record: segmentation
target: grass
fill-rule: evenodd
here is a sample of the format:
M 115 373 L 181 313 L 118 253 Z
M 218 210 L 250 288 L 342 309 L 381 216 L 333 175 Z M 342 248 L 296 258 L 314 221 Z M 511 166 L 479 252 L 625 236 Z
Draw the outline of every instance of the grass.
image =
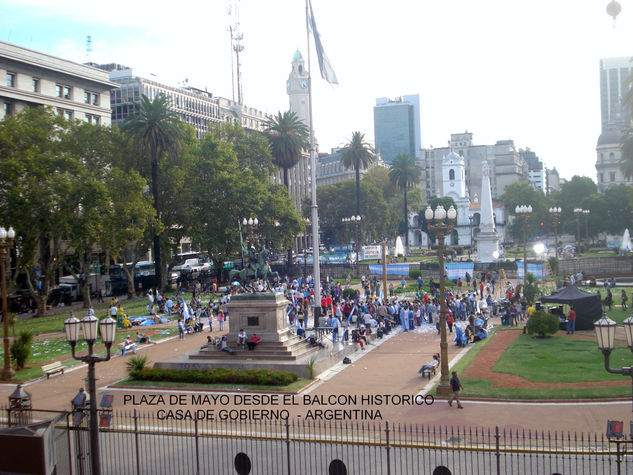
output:
M 535 338 L 529 335 L 520 334 L 499 359 L 493 368 L 494 372 L 518 375 L 530 381 L 551 383 L 560 382 L 592 382 L 612 380 L 622 380 L 621 376 L 608 373 L 604 370 L 602 354 L 594 341 L 583 340 L 561 336 L 555 336 L 548 338 Z M 617 368 L 630 365 L 630 351 L 625 346 L 618 346 L 611 356 L 611 365 Z
M 305 378 L 300 378 L 296 381 L 286 386 L 257 385 L 213 384 L 189 383 L 180 383 L 161 381 L 138 381 L 128 378 L 113 384 L 113 386 L 155 387 L 177 389 L 194 389 L 215 390 L 219 389 L 228 390 L 244 390 L 277 391 L 292 392 L 296 393 L 313 381 L 313 380 Z
M 631 393 L 631 389 L 629 385 L 623 386 L 609 387 L 601 386 L 586 388 L 575 388 L 571 387 L 553 388 L 513 388 L 493 387 L 489 380 L 468 378 L 460 378 L 465 389 L 461 392 L 463 397 L 474 398 L 506 399 L 515 400 L 562 400 L 621 398 L 625 397 L 630 399 Z
M 541 339 L 521 334 L 500 358 L 493 368 L 493 372 L 518 375 L 530 381 L 547 383 L 568 382 L 597 382 L 609 380 L 623 380 L 622 376 L 609 374 L 604 369 L 602 356 L 594 342 L 557 336 Z M 630 397 L 631 390 L 629 385 L 619 386 L 599 386 L 583 388 L 566 387 L 548 388 L 514 388 L 494 387 L 490 380 L 475 378 L 461 378 L 464 388 L 463 393 L 465 397 L 479 398 L 528 400 L 589 399 L 598 399 Z M 629 349 L 619 345 L 612 354 L 611 363 L 613 367 L 629 366 L 630 360 Z M 456 365 L 454 370 L 461 374 L 472 362 L 478 353 L 485 345 L 471 349 Z

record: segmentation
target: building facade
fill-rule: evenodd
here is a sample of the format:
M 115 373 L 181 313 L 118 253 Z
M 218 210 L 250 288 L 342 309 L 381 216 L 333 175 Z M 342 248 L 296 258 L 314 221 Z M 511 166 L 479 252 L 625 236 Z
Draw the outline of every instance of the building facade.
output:
M 376 153 L 380 155 L 386 164 L 391 164 L 398 154 L 405 153 L 415 157 L 419 155 L 421 148 L 419 94 L 402 96 L 395 99 L 381 98 L 376 99 L 376 105 L 374 109 L 374 125 L 375 147 Z
M 612 186 L 633 183 L 630 179 L 626 179 L 620 168 L 621 152 L 620 143 L 626 129 L 631 127 L 631 112 L 622 101 L 630 88 L 628 82 L 633 66 L 630 57 L 600 59 L 600 90 L 601 120 L 602 130 L 596 146 L 596 161 L 597 183 L 598 191 L 602 192 Z
M 119 87 L 111 91 L 112 123 L 119 124 L 128 118 L 133 112 L 135 104 L 143 94 L 152 100 L 159 95 L 163 95 L 169 98 L 171 110 L 184 122 L 192 126 L 196 131 L 198 138 L 207 132 L 211 124 L 225 122 L 239 123 L 245 128 L 253 130 L 262 130 L 270 115 L 258 110 L 222 97 L 215 96 L 207 91 L 188 86 L 184 87 L 174 87 L 134 75 L 132 69 L 118 64 L 96 65 L 109 72 L 111 81 L 116 83 Z
M 51 108 L 58 114 L 69 120 L 79 120 L 107 126 L 111 123 L 110 100 L 110 91 L 118 86 L 109 80 L 108 74 L 104 71 L 25 48 L 0 41 L 0 70 L 3 80 L 0 84 L 0 121 L 4 116 L 16 114 L 27 107 L 47 106 Z
M 317 182 L 317 187 L 334 184 L 350 180 L 355 180 L 355 170 L 352 168 L 346 169 L 342 163 L 340 153 L 341 148 L 336 148 L 329 154 L 319 154 L 317 161 L 317 168 L 316 172 Z M 371 163 L 367 169 L 360 170 L 361 179 L 371 169 L 378 166 L 386 167 L 380 156 L 376 156 L 375 160 Z
M 422 187 L 426 200 L 432 196 L 442 196 L 444 179 L 443 172 L 443 159 L 453 152 L 464 158 L 464 178 L 469 196 L 473 199 L 480 193 L 482 178 L 482 165 L 484 161 L 488 162 L 491 173 L 490 178 L 492 195 L 492 199 L 499 199 L 507 185 L 520 181 L 527 181 L 529 176 L 527 164 L 516 149 L 512 140 L 499 141 L 493 145 L 473 145 L 473 133 L 467 132 L 452 135 L 448 147 L 423 149 L 420 158 L 416 161 L 422 172 Z

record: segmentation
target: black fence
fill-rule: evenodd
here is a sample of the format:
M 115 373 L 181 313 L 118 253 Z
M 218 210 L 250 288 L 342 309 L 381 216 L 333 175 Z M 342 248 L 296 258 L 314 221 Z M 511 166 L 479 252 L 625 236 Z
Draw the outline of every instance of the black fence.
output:
M 157 414 L 114 413 L 106 426 L 100 428 L 101 472 L 111 474 L 333 474 L 470 474 L 633 474 L 633 455 L 630 440 L 613 441 L 596 434 L 524 431 L 457 427 L 444 427 L 356 421 L 351 422 L 291 420 L 257 421 L 212 421 L 200 418 L 209 414 L 193 410 L 193 419 L 179 420 L 160 418 Z M 90 474 L 88 429 L 84 417 L 82 421 L 70 414 L 65 417 L 56 416 L 58 449 L 55 455 L 59 473 Z M 32 422 L 53 416 L 47 413 L 33 411 Z M 228 418 L 239 417 L 239 412 L 226 412 Z M 6 426 L 8 417 L 1 422 Z M 183 413 L 173 413 L 179 418 Z

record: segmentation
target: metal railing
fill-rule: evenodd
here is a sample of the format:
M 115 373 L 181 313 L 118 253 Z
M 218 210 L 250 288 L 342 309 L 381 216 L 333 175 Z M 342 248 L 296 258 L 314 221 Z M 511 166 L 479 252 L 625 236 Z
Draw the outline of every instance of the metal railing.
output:
M 239 421 L 240 412 L 216 410 L 212 413 L 179 407 L 168 408 L 176 412 L 138 413 L 114 412 L 108 426 L 100 428 L 101 463 L 103 472 L 113 474 L 277 474 L 298 475 L 318 473 L 345 474 L 369 473 L 376 474 L 555 474 L 618 474 L 633 473 L 632 440 L 614 442 L 601 435 L 594 434 L 492 429 L 414 425 L 359 420 L 343 422 L 332 420 L 254 420 Z M 67 431 L 69 453 L 56 453 L 65 468 L 69 457 L 74 461 L 68 473 L 89 473 L 87 431 L 86 425 L 73 426 L 72 416 L 58 421 L 58 430 Z M 342 413 L 323 413 L 319 417 L 347 417 Z M 33 421 L 41 420 L 46 414 L 34 410 Z M 257 417 L 252 412 L 245 417 Z M 8 416 L 0 424 L 7 424 Z

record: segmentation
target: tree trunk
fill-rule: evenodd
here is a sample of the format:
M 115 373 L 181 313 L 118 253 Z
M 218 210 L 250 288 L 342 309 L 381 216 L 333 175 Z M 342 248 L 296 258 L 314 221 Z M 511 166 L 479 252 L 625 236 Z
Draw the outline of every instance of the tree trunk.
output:
M 88 281 L 89 275 L 86 271 L 87 264 L 86 261 L 85 253 L 82 253 L 82 257 L 80 259 L 80 268 L 81 272 L 79 276 L 83 275 L 83 279 L 79 278 L 77 279 L 79 284 L 82 295 L 83 303 L 83 308 L 87 309 L 91 306 L 91 302 L 90 287 Z
M 292 263 L 292 245 L 288 250 L 286 268 L 286 272 L 287 276 L 290 272 L 290 270 Z M 284 184 L 286 187 L 288 191 L 289 195 L 292 195 L 290 194 L 289 185 L 288 170 L 287 168 L 283 168 L 283 172 Z
M 287 168 L 283 168 L 283 180 L 284 184 L 288 190 L 288 191 L 290 195 L 289 184 L 288 170 Z
M 126 275 L 127 281 L 127 293 L 128 299 L 134 298 L 135 294 L 134 280 L 133 271 L 130 271 L 130 270 L 126 264 L 123 264 L 123 269 Z M 133 270 L 133 265 L 132 268 Z
M 404 193 L 404 208 L 405 230 L 405 257 L 409 250 L 409 241 L 408 232 L 409 228 L 408 223 L 408 216 L 407 195 L 407 189 L 405 186 Z
M 161 213 L 159 207 L 158 159 L 156 147 L 152 143 L 152 162 L 151 167 L 152 191 L 154 202 L 154 207 L 156 211 L 158 220 L 161 221 Z M 153 242 L 153 248 L 156 284 L 161 291 L 164 289 L 161 250 L 160 236 L 154 231 Z
M 44 317 L 46 314 L 46 303 L 47 297 L 38 295 L 34 298 L 36 302 L 37 306 L 37 317 Z

